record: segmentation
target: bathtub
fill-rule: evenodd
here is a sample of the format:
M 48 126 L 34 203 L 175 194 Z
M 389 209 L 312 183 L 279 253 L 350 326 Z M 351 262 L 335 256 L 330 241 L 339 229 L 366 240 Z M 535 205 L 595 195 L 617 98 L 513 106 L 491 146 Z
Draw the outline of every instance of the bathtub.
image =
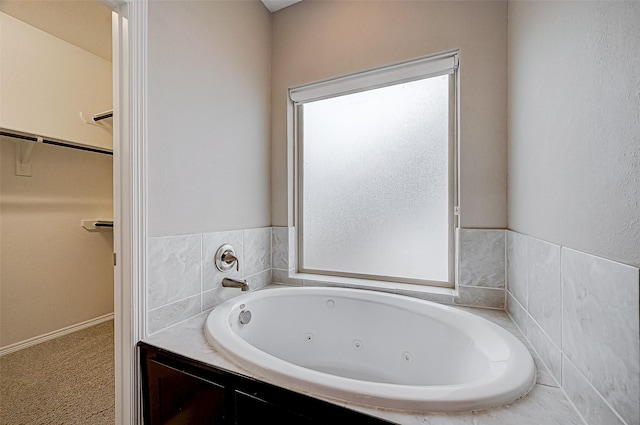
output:
M 241 295 L 214 308 L 207 318 L 204 329 L 207 340 L 219 352 L 254 377 L 300 392 L 346 402 L 400 410 L 442 412 L 476 410 L 507 404 L 525 395 L 535 383 L 535 367 L 530 353 L 515 336 L 492 322 L 461 310 L 409 297 L 359 289 L 294 287 L 261 290 Z

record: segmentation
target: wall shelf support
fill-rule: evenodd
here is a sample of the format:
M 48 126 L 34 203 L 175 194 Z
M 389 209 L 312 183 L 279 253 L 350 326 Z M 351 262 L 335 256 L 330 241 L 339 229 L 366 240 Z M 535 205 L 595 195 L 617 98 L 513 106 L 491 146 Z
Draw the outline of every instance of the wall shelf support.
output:
M 30 162 L 31 157 L 33 149 L 35 144 L 30 142 L 16 141 L 16 170 L 15 174 L 18 176 L 23 176 L 32 177 L 32 166 Z M 43 143 L 42 137 L 36 137 L 36 143 Z
M 90 231 L 101 230 L 113 229 L 114 225 L 113 220 L 83 220 L 81 224 L 83 228 Z
M 82 121 L 87 124 L 97 126 L 104 127 L 105 123 L 102 121 L 104 120 L 113 118 L 113 110 L 109 110 L 101 113 L 94 114 L 89 118 L 85 118 L 84 112 L 79 112 L 79 116 Z

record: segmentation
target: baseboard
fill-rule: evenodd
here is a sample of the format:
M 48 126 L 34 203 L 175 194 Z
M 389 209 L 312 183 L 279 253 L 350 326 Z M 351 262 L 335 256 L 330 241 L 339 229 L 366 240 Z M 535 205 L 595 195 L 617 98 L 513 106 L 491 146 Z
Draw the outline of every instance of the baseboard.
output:
M 73 325 L 51 332 L 0 348 L 0 357 L 56 338 L 108 321 L 114 319 L 114 313 L 108 314 Z

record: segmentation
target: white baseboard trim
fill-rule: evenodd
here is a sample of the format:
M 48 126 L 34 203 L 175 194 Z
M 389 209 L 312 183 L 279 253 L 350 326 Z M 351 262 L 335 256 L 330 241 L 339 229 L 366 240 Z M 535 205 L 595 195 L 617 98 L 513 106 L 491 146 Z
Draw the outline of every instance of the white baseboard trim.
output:
M 114 319 L 114 313 L 108 314 L 73 325 L 51 332 L 0 348 L 0 357 L 56 338 L 108 321 Z

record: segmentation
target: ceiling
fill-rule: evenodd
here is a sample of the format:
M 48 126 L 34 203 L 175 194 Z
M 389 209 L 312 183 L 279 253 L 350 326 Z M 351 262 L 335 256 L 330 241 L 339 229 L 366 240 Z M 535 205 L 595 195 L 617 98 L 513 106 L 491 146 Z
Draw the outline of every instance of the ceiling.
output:
M 98 0 L 0 0 L 0 11 L 76 46 L 81 48 L 107 60 L 112 61 L 111 10 Z M 270 12 L 275 12 L 302 0 L 261 0 Z
M 276 12 L 276 11 L 289 6 L 298 2 L 302 0 L 261 0 L 262 2 L 267 8 L 271 13 Z
M 74 0 L 1 0 L 0 5 L 0 11 L 37 28 L 107 60 L 111 61 L 111 47 L 112 43 L 111 36 L 111 10 L 106 6 L 97 0 L 80 1 Z

